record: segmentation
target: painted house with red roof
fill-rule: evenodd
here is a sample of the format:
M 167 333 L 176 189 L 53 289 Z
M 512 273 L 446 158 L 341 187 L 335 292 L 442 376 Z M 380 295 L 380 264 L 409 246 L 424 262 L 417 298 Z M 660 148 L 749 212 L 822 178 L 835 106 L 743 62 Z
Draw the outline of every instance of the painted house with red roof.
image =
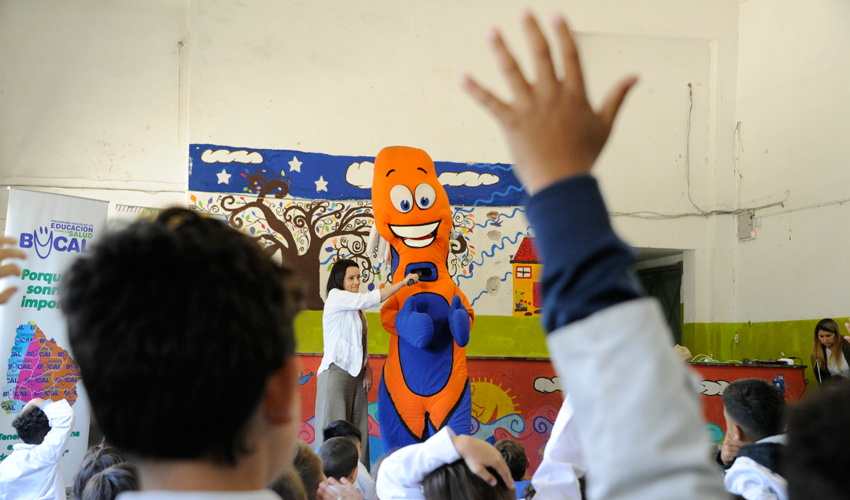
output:
M 513 281 L 513 316 L 534 316 L 542 313 L 542 294 L 540 288 L 540 279 L 542 275 L 542 266 L 533 244 L 533 236 L 524 236 L 516 253 L 511 260 Z

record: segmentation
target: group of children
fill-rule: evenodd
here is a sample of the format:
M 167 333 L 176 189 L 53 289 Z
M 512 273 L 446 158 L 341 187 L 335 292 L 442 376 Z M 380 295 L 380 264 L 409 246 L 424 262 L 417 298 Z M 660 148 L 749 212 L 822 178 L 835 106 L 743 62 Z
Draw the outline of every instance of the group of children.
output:
M 105 236 L 65 272 L 60 295 L 71 345 L 97 421 L 109 443 L 130 457 L 138 474 L 140 491 L 122 493 L 121 500 L 279 500 L 267 486 L 289 470 L 312 462 L 313 473 L 299 474 L 305 494 L 326 500 L 352 500 L 362 496 L 355 488 L 361 473 L 350 436 L 340 436 L 314 458 L 297 439 L 301 420 L 293 322 L 301 301 L 299 280 L 291 269 L 271 261 L 250 237 L 186 209 L 169 209 L 152 222 L 142 222 Z M 706 451 L 709 445 L 691 375 L 671 352 L 666 322 L 657 303 L 644 297 L 631 268 L 632 252 L 614 233 L 598 186 L 590 171 L 609 137 L 618 110 L 636 79 L 622 79 L 598 111 L 589 106 L 574 40 L 563 18 L 553 24 L 562 58 L 563 77 L 557 77 L 550 47 L 534 17 L 526 13 L 521 21 L 532 50 L 536 82 L 528 81 L 497 30 L 489 38 L 514 98 L 507 104 L 467 76 L 461 85 L 498 120 L 515 160 L 514 171 L 531 196 L 526 210 L 543 264 L 544 325 L 549 353 L 567 396 L 533 481 L 536 500 L 581 498 L 580 478 L 587 472 L 587 497 L 594 499 L 728 499 L 721 474 Z M 728 463 L 733 445 L 739 447 L 726 477 L 727 484 L 750 483 L 754 471 L 770 470 L 767 487 L 787 478 L 789 498 L 842 498 L 848 489 L 841 469 L 822 466 L 839 464 L 850 416 L 850 397 L 846 388 L 826 390 L 798 406 L 789 419 L 786 470 L 776 469 L 761 459 L 772 454 L 774 423 L 763 424 L 764 410 L 742 411 L 736 403 L 754 401 L 733 383 L 726 398 L 730 442 L 719 458 Z M 501 453 L 493 445 L 445 428 L 425 442 L 396 450 L 383 461 L 377 474 L 376 496 L 381 499 L 513 498 L 516 484 Z M 45 407 L 48 419 L 58 403 Z
M 75 420 L 75 414 L 66 400 L 51 401 L 35 398 L 26 405 L 12 424 L 18 436 L 24 442 L 13 445 L 13 451 L 0 465 L 0 498 L 7 500 L 66 500 L 66 488 L 61 460 Z M 114 500 L 120 492 L 138 490 L 140 486 L 136 467 L 121 453 L 112 447 L 101 445 L 88 449 L 74 478 L 71 494 L 73 500 Z

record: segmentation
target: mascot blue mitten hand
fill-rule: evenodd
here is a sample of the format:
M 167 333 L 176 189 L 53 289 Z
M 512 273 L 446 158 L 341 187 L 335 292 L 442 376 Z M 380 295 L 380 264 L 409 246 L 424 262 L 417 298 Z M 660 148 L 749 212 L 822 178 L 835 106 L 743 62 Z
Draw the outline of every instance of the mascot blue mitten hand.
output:
M 456 294 L 453 298 L 449 314 L 449 326 L 452 335 L 459 347 L 464 347 L 468 344 L 470 337 L 470 319 L 468 310 L 464 306 L 460 297 Z
M 416 297 L 411 295 L 406 300 L 402 308 L 397 314 L 395 320 L 396 331 L 400 337 L 417 348 L 424 348 L 430 344 L 434 335 L 434 327 L 432 318 L 427 314 L 418 312 Z M 467 330 L 469 329 L 467 320 Z

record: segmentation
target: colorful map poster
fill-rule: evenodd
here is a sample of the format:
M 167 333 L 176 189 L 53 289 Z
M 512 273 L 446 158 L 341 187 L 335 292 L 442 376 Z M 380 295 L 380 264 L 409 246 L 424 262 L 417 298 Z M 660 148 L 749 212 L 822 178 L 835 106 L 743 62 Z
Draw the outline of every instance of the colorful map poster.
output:
M 18 327 L 8 363 L 8 369 L 6 373 L 6 384 L 3 389 L 0 407 L 8 414 L 18 414 L 30 399 L 37 398 L 55 401 L 65 399 L 73 406 L 78 396 L 76 387 L 79 377 L 77 366 L 66 350 L 59 346 L 53 338 L 48 339 L 43 332 L 33 321 Z

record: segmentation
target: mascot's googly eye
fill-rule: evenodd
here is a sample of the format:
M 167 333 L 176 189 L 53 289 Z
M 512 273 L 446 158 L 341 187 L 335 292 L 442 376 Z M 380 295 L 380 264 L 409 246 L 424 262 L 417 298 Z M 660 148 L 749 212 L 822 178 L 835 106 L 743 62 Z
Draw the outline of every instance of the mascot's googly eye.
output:
M 427 209 L 435 203 L 436 195 L 435 189 L 429 183 L 422 183 L 417 186 L 415 190 L 415 199 L 417 206 L 421 209 Z
M 400 213 L 407 213 L 413 208 L 413 197 L 409 188 L 403 185 L 395 185 L 390 192 L 390 196 L 392 204 Z

